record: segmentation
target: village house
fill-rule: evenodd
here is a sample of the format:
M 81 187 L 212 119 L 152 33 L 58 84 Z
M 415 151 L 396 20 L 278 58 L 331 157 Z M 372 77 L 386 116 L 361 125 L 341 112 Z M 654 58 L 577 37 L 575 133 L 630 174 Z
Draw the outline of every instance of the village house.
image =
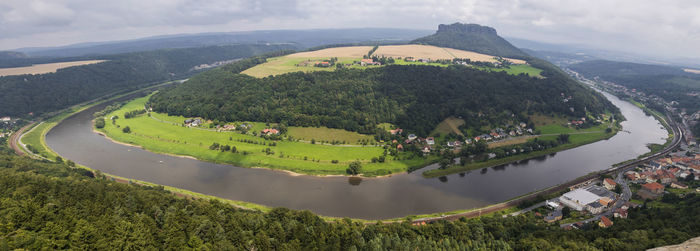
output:
M 627 209 L 619 208 L 615 210 L 613 215 L 615 218 L 619 218 L 626 219 L 628 214 L 628 213 Z
M 642 189 L 641 189 L 636 193 L 643 199 L 654 199 L 664 193 L 664 186 L 656 182 L 651 182 L 653 183 L 647 183 L 643 185 L 642 184 Z
M 403 146 L 400 144 L 397 145 L 397 150 L 399 151 L 403 151 L 404 147 L 403 149 Z
M 198 119 L 186 119 L 184 122 L 185 125 L 193 127 L 196 127 L 202 124 L 202 123 L 201 119 L 197 118 Z
M 434 145 L 435 143 L 434 137 L 429 137 L 427 138 L 426 139 L 426 143 L 429 145 Z
M 1 116 L 0 121 L 4 122 L 8 122 L 11 121 L 11 117 L 7 116 L 3 117 L 2 118 Z
M 610 190 L 614 190 L 617 184 L 615 181 L 609 178 L 605 178 L 603 181 L 603 185 L 606 189 Z
M 360 63 L 362 65 L 360 66 L 377 65 L 381 65 L 381 63 L 377 62 L 376 62 L 372 59 L 362 59 Z
M 563 215 L 561 211 L 554 211 L 550 213 L 550 214 L 545 217 L 544 216 L 544 221 L 548 223 L 552 223 L 562 219 Z
M 329 67 L 331 66 L 330 62 L 324 61 L 319 63 L 316 65 L 319 67 Z
M 409 141 L 413 141 L 418 137 L 414 134 L 409 134 L 407 138 Z
M 605 207 L 599 201 L 595 201 L 586 205 L 586 210 L 593 214 L 601 214 Z
M 391 135 L 395 135 L 403 133 L 403 130 L 399 128 L 397 129 L 393 129 L 389 131 Z
M 430 147 L 426 146 L 424 146 L 421 151 L 425 154 L 429 154 L 431 150 Z
M 272 128 L 266 128 L 268 129 L 261 130 L 261 135 L 275 135 L 279 134 L 279 130 Z
M 612 226 L 613 224 L 613 222 L 611 220 L 604 216 L 602 216 L 600 221 L 598 225 L 602 228 L 606 228 Z

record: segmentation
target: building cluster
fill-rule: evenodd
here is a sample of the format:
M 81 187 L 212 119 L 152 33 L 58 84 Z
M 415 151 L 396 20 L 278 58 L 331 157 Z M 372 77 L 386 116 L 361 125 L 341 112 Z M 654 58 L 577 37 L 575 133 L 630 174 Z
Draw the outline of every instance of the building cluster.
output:
M 184 122 L 185 126 L 194 127 L 200 126 L 202 124 L 202 120 L 198 118 L 194 118 L 196 119 L 188 119 L 184 120 Z
M 249 123 L 242 123 L 242 124 L 235 125 L 237 124 L 229 124 L 221 125 L 217 126 L 217 129 L 221 131 L 227 131 L 244 130 L 248 130 L 253 127 L 253 125 Z
M 479 135 L 474 137 L 472 142 L 472 139 L 468 139 L 464 142 L 470 145 L 470 143 L 482 140 L 487 141 L 491 141 L 503 139 L 510 136 L 519 136 L 525 133 L 533 134 L 533 130 L 531 128 L 527 128 L 527 123 L 522 122 L 516 125 L 510 130 L 506 130 L 499 128 L 492 129 L 490 133 L 484 134 Z
M 692 157 L 672 157 L 657 159 L 639 167 L 633 171 L 629 171 L 625 173 L 625 177 L 633 183 L 640 184 L 641 188 L 636 194 L 643 199 L 654 199 L 662 195 L 666 186 L 683 189 L 688 188 L 688 186 L 682 182 L 688 180 L 696 180 L 700 179 L 700 155 L 696 155 Z

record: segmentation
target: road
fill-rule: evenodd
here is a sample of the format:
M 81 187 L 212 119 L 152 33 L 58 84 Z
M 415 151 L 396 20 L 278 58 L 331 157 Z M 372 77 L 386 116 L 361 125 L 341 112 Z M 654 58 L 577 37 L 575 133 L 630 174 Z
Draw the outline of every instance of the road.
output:
M 614 205 L 604 212 L 588 219 L 578 222 L 586 224 L 587 223 L 600 220 L 601 216 L 609 216 L 613 215 L 614 211 L 630 200 L 632 195 L 627 181 L 624 177 L 624 173 L 635 168 L 638 165 L 645 162 L 667 154 L 681 143 L 683 136 L 683 132 L 679 126 L 667 115 L 669 120 L 674 132 L 674 138 L 671 144 L 662 151 L 645 158 L 633 162 L 617 168 L 612 172 L 617 172 L 615 178 L 615 182 L 621 185 L 622 189 L 622 193 Z M 562 228 L 570 226 L 576 223 L 560 224 Z

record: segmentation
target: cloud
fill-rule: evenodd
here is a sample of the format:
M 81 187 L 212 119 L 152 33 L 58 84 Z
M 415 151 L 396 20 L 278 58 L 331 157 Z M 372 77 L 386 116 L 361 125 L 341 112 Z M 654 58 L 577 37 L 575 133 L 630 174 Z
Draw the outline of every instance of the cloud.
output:
M 3 0 L 0 4 L 0 48 L 5 49 L 29 46 L 46 46 L 88 41 L 104 41 L 165 34 L 266 29 L 288 29 L 382 27 L 434 29 L 441 23 L 466 22 L 494 26 L 503 35 L 553 43 L 576 43 L 626 51 L 642 51 L 652 54 L 700 57 L 700 51 L 694 47 L 700 43 L 700 2 L 693 0 L 509 0 L 387 0 L 383 1 L 365 0 L 181 0 L 131 0 L 109 1 L 75 0 Z

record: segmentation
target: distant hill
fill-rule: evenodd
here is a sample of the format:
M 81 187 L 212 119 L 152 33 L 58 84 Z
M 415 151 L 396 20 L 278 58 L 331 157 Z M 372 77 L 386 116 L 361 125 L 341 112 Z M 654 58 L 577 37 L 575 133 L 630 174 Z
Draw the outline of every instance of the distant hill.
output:
M 676 107 L 685 109 L 690 113 L 700 110 L 700 100 L 696 96 L 688 95 L 690 93 L 700 93 L 700 75 L 686 72 L 681 67 L 664 65 L 639 64 L 635 63 L 621 62 L 601 60 L 594 60 L 571 65 L 570 68 L 586 77 L 591 78 L 597 77 L 603 80 L 613 82 L 630 88 L 634 88 L 642 91 L 648 94 L 653 94 L 661 97 L 669 101 L 673 100 L 680 103 Z
M 473 24 L 454 23 L 449 25 L 444 24 L 438 25 L 438 30 L 435 34 L 414 40 L 410 43 L 421 44 L 425 44 L 452 48 L 472 51 L 497 56 L 524 59 L 529 57 L 528 55 L 508 42 L 508 41 L 499 36 L 494 28 Z
M 65 68 L 53 73 L 34 75 L 21 75 L 0 77 L 0 116 L 23 116 L 31 112 L 36 115 L 57 110 L 115 92 L 126 91 L 169 80 L 185 78 L 198 72 L 192 67 L 216 62 L 248 57 L 275 51 L 290 49 L 290 46 L 266 45 L 232 45 L 228 46 L 215 46 L 179 49 L 172 49 L 111 55 L 100 58 L 108 61 L 104 63 Z
M 20 52 L 10 51 L 0 51 L 0 60 L 5 59 L 13 59 L 24 58 L 29 57 L 25 54 Z
M 693 75 L 690 73 L 684 72 L 681 67 L 661 65 L 646 64 L 601 60 L 592 60 L 572 65 L 571 68 L 582 74 L 611 77 L 612 76 L 625 76 L 640 75 L 644 76 L 657 75 L 675 75 L 684 76 Z
M 281 43 L 292 44 L 298 49 L 302 49 L 329 44 L 356 43 L 371 41 L 380 42 L 392 42 L 409 41 L 418 37 L 430 34 L 430 30 L 370 28 L 363 29 L 327 29 L 305 30 L 274 30 L 241 32 L 219 33 L 184 34 L 178 35 L 160 36 L 131 40 L 94 43 L 84 43 L 58 47 L 36 48 L 23 48 L 15 50 L 33 57 L 70 57 L 92 55 L 101 55 L 161 49 L 172 48 L 185 48 L 218 45 L 245 44 L 263 44 L 270 43 L 277 44 Z

